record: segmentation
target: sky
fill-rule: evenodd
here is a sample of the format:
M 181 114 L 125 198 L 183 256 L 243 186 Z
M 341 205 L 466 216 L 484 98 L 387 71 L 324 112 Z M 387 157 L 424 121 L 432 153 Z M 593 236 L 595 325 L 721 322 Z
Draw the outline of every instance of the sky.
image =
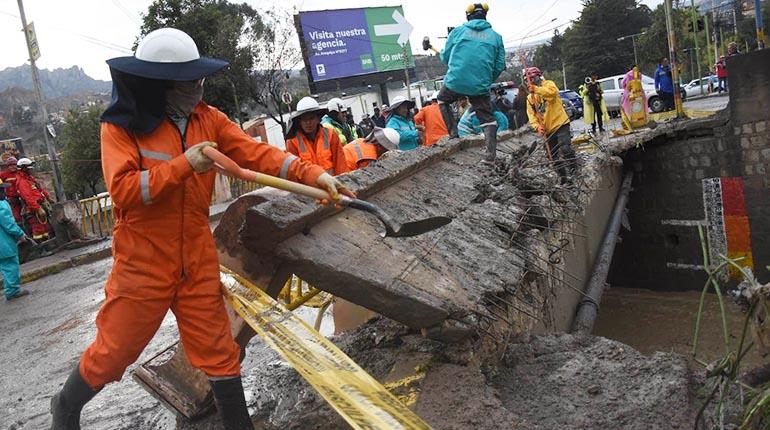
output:
M 24 0 L 26 20 L 34 23 L 41 54 L 37 67 L 46 69 L 68 68 L 74 65 L 82 67 L 88 75 L 97 79 L 110 80 L 106 59 L 130 54 L 141 25 L 141 17 L 153 0 Z M 267 8 L 295 8 L 299 10 L 312 10 L 382 6 L 403 5 L 405 18 L 415 27 L 410 39 L 413 53 L 421 53 L 421 39 L 428 35 L 434 42 L 434 46 L 441 46 L 439 36 L 445 36 L 447 26 L 455 26 L 465 21 L 464 10 L 470 0 L 280 0 L 238 0 L 249 4 L 258 11 Z M 488 19 L 496 31 L 501 34 L 507 46 L 518 46 L 529 41 L 548 38 L 555 28 L 564 29 L 571 19 L 578 18 L 582 0 L 498 0 L 488 2 L 490 8 Z M 0 37 L 2 49 L 0 53 L 0 70 L 25 64 L 28 56 L 16 0 L 0 0 Z M 664 0 L 641 0 L 653 9 Z

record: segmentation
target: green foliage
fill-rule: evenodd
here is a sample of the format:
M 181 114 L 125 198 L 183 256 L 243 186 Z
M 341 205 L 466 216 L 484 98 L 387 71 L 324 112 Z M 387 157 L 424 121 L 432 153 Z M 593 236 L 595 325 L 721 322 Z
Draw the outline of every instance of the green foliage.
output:
M 647 75 L 652 76 L 660 61 L 664 58 L 669 58 L 668 38 L 664 5 L 660 4 L 652 13 L 652 24 L 645 29 L 646 33 L 637 39 L 637 47 L 639 56 L 640 70 Z M 689 76 L 690 63 L 688 53 L 684 53 L 683 49 L 693 47 L 692 36 L 687 33 L 687 28 L 692 19 L 690 9 L 673 9 L 672 19 L 674 26 L 674 31 L 677 43 L 678 59 L 678 67 L 684 76 Z M 701 52 L 705 52 L 705 38 L 701 43 Z
M 164 27 L 174 27 L 186 32 L 193 38 L 201 55 L 226 59 L 231 63 L 229 68 L 208 78 L 204 87 L 204 98 L 206 102 L 218 108 L 231 117 L 236 116 L 238 103 L 236 94 L 248 94 L 249 86 L 249 73 L 254 65 L 254 58 L 260 53 L 259 43 L 262 38 L 271 36 L 272 31 L 265 26 L 260 16 L 252 7 L 245 3 L 237 4 L 222 0 L 155 0 L 149 7 L 147 13 L 144 17 L 140 37 L 156 29 Z
M 620 37 L 640 32 L 651 23 L 651 12 L 647 6 L 637 4 L 636 0 L 584 0 L 584 7 L 578 20 L 564 32 L 564 45 L 562 49 L 569 86 L 576 87 L 584 81 L 585 77 L 595 72 L 601 77 L 626 73 L 634 63 L 634 53 L 630 38 L 622 41 L 616 40 Z
M 634 53 L 631 38 L 621 41 L 616 40 L 620 37 L 638 33 L 651 24 L 651 11 L 646 5 L 638 5 L 635 0 L 584 0 L 580 17 L 563 33 L 555 33 L 549 44 L 539 47 L 535 54 L 535 63 L 549 79 L 555 80 L 559 86 L 563 85 L 561 81 L 563 75 L 562 64 L 565 66 L 568 86 L 575 89 L 583 82 L 585 77 L 595 72 L 601 77 L 626 73 L 634 63 Z
M 64 146 L 61 167 L 65 191 L 69 194 L 78 194 L 83 197 L 95 195 L 103 182 L 101 165 L 100 136 L 100 116 L 103 111 L 103 107 L 92 107 L 85 111 L 71 110 L 69 118 L 61 131 L 60 138 Z

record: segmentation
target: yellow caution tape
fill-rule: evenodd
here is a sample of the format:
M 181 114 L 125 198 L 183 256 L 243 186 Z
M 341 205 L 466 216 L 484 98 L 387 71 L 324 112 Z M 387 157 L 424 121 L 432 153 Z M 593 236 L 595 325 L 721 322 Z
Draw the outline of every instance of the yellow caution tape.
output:
M 344 353 L 290 311 L 245 279 L 222 266 L 221 281 L 225 288 L 225 294 L 234 309 L 256 332 L 262 339 L 294 367 L 307 382 L 311 384 L 326 401 L 355 429 L 430 429 L 429 425 L 410 410 Z
M 684 111 L 685 116 L 690 119 L 696 119 L 708 117 L 716 114 L 716 111 L 712 111 L 689 109 L 685 108 Z M 676 111 L 668 111 L 659 113 L 650 114 L 651 119 L 656 122 L 660 122 L 670 120 L 676 118 Z

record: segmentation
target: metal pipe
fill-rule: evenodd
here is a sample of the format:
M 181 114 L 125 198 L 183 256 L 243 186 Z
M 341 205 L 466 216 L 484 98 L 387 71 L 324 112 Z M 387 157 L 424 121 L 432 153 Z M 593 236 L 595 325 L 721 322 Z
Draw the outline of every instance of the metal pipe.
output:
M 591 334 L 598 311 L 598 306 L 605 288 L 606 280 L 609 271 L 621 224 L 622 217 L 632 185 L 633 172 L 629 170 L 625 174 L 623 182 L 617 198 L 613 212 L 602 242 L 599 252 L 596 257 L 592 274 L 584 290 L 585 299 L 580 302 L 570 332 L 582 334 Z

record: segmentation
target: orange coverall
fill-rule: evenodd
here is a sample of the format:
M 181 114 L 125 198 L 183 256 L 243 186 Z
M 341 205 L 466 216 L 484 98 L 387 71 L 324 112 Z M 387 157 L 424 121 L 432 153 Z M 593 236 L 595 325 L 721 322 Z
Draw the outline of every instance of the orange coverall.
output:
M 11 185 L 6 190 L 6 199 L 9 203 L 11 207 L 14 218 L 17 224 L 22 225 L 21 210 L 21 205 L 17 187 L 16 184 L 16 171 L 2 170 L 0 173 L 0 179 L 3 183 L 7 183 Z
M 434 144 L 441 138 L 448 135 L 448 131 L 439 108 L 438 103 L 433 103 L 420 110 L 414 117 L 415 124 L 421 125 L 425 126 L 425 142 L 422 146 L 431 146 Z
M 378 158 L 377 145 L 367 142 L 362 137 L 352 142 L 342 148 L 346 159 L 348 170 L 353 171 L 368 166 L 372 161 L 376 161 Z
M 156 332 L 169 309 L 175 314 L 181 340 L 191 364 L 211 377 L 231 377 L 240 375 L 239 348 L 233 339 L 220 288 L 218 257 L 209 225 L 209 209 L 216 172 L 195 173 L 183 153 L 187 147 L 206 141 L 216 142 L 219 149 L 244 167 L 314 186 L 323 170 L 267 144 L 256 142 L 215 108 L 199 102 L 190 118 L 185 137 L 168 118 L 149 135 L 136 135 L 123 128 L 110 123 L 101 123 L 101 147 L 104 178 L 114 205 L 116 222 L 113 232 L 113 269 L 105 286 L 106 298 L 96 318 L 97 337 L 80 358 L 80 373 L 93 390 L 121 378 L 127 366 L 135 361 Z
M 342 174 L 349 171 L 345 156 L 343 152 L 343 148 L 336 133 L 331 131 L 325 127 L 319 125 L 319 129 L 316 133 L 315 138 L 308 137 L 302 130 L 298 129 L 295 136 L 286 141 L 286 150 L 304 161 L 321 166 L 327 172 L 334 176 Z
M 24 169 L 19 169 L 16 173 L 16 190 L 21 200 L 24 204 L 25 217 L 29 225 L 33 239 L 38 240 L 47 239 L 50 231 L 50 225 L 46 217 L 41 218 L 37 213 L 44 201 L 50 198 L 49 194 L 40 184 L 36 178 Z

